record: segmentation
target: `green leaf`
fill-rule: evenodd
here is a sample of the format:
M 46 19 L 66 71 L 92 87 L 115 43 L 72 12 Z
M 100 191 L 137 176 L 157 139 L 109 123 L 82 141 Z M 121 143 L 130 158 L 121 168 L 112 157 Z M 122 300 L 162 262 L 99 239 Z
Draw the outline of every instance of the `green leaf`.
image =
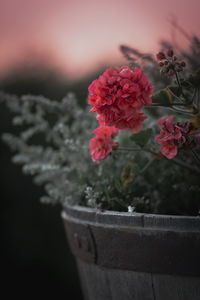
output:
M 115 187 L 119 193 L 120 192 L 122 191 L 122 188 L 120 180 L 118 178 L 114 178 L 114 183 Z
M 163 89 L 159 91 L 153 95 L 152 96 L 151 98 L 153 103 L 158 103 L 168 105 L 166 104 L 171 104 L 172 100 L 172 96 L 169 91 L 168 91 L 164 89 Z
M 145 146 L 151 137 L 153 133 L 153 130 L 151 128 L 147 128 L 147 129 L 141 131 L 137 134 L 135 134 L 131 135 L 131 140 L 133 141 L 140 146 L 143 147 Z
M 110 201 L 110 197 L 109 192 L 106 186 L 104 186 L 104 191 L 107 201 Z
M 172 98 L 176 98 L 172 95 L 174 95 L 178 97 L 181 95 L 181 90 L 179 86 L 169 86 L 167 87 L 169 91 L 170 93 L 171 91 Z

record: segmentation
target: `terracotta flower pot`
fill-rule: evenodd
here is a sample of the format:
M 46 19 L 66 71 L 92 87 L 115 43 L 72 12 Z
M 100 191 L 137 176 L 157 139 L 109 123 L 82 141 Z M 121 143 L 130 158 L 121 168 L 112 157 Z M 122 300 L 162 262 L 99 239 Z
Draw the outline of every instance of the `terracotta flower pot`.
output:
M 62 214 L 68 240 L 72 251 L 76 258 L 83 291 L 86 300 L 163 300 L 200 300 L 200 217 L 169 216 L 165 215 L 155 215 L 135 213 L 133 214 L 108 211 L 102 211 L 79 206 L 67 206 Z

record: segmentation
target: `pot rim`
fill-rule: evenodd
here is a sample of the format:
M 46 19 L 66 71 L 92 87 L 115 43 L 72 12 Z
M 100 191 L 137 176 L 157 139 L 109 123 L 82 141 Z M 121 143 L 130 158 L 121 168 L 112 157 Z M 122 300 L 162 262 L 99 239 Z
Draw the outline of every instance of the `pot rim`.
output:
M 200 216 L 182 216 L 176 215 L 154 214 L 142 213 L 132 212 L 134 213 L 124 212 L 112 211 L 86 207 L 87 206 L 73 205 L 65 204 L 62 211 L 61 215 L 63 219 L 76 219 L 79 221 L 87 221 L 88 225 L 90 223 L 98 225 L 118 226 L 123 227 L 136 227 L 160 230 L 164 230 L 187 231 L 191 231 L 200 232 Z
M 111 211 L 103 211 L 86 207 L 66 205 L 62 213 L 62 217 L 64 222 L 69 243 L 73 253 L 76 257 L 89 263 L 96 264 L 102 267 L 112 269 L 131 270 L 140 272 L 181 275 L 188 276 L 200 276 L 200 271 L 199 267 L 200 259 L 199 253 L 200 249 L 200 217 L 159 215 L 134 213 L 123 213 Z

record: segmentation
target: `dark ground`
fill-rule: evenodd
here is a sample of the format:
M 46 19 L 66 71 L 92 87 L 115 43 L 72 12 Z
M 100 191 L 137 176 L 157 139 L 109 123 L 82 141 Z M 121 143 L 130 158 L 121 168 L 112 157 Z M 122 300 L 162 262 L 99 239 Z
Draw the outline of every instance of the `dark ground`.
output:
M 20 297 L 20 299 L 41 298 L 48 299 L 49 297 L 57 299 L 72 299 L 83 300 L 74 258 L 69 249 L 61 217 L 61 207 L 41 204 L 39 201 L 40 196 L 44 194 L 42 188 L 35 186 L 30 176 L 23 175 L 20 166 L 14 165 L 11 161 L 11 153 L 7 146 L 0 142 L 0 169 L 1 183 L 0 194 L 1 252 L 1 266 L 0 268 L 3 279 L 1 286 L 1 293 L 6 295 L 4 299 L 8 299 L 11 297 Z M 50 73 L 37 77 L 28 76 L 25 73 L 23 76 L 16 72 L 4 81 L 0 83 L 0 89 L 12 93 L 19 95 L 24 94 L 40 94 L 55 99 L 60 99 L 65 95 L 68 90 L 74 91 L 78 96 L 80 102 L 86 102 L 88 84 L 92 78 L 87 78 L 78 84 L 70 86 L 65 85 L 64 81 L 58 79 L 54 80 L 57 74 Z M 11 116 L 7 109 L 1 104 L 0 111 L 0 133 L 7 132 L 13 132 L 13 128 L 11 124 Z

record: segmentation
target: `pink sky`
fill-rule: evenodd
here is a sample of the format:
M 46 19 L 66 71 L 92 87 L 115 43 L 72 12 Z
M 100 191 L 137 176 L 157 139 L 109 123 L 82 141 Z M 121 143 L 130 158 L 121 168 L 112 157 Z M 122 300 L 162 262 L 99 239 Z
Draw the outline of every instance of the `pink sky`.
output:
M 120 44 L 124 44 L 139 48 L 145 51 L 151 51 L 155 52 L 160 49 L 158 42 L 160 38 L 170 38 L 170 28 L 169 20 L 172 15 L 177 16 L 178 22 L 189 33 L 199 34 L 200 20 L 199 15 L 200 1 L 196 0 L 164 0 L 102 0 L 100 1 L 92 0 L 0 0 L 0 73 L 4 72 L 29 57 L 30 61 L 34 62 L 39 56 L 57 66 L 64 71 L 68 71 L 72 77 L 83 75 L 96 67 L 99 63 L 108 62 L 119 61 L 123 58 L 118 49 Z M 183 38 L 177 37 L 180 44 L 184 43 Z

